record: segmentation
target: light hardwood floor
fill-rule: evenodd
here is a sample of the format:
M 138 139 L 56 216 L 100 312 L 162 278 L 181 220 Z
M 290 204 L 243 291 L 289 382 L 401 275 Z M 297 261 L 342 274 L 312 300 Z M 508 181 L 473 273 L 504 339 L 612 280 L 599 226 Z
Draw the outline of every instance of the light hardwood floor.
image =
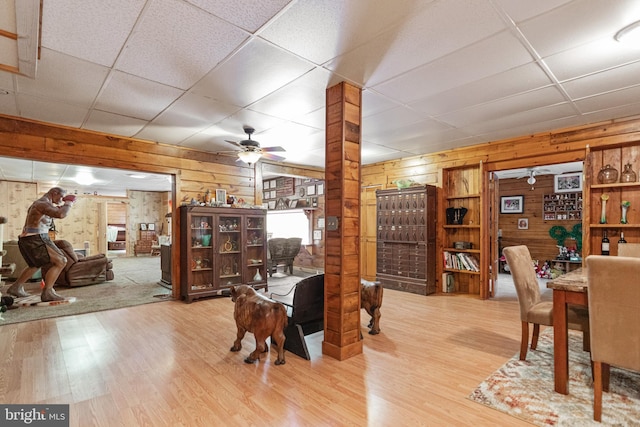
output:
M 254 347 L 253 335 L 247 333 L 240 353 L 229 352 L 235 336 L 232 301 L 226 298 L 204 300 L 188 304 L 172 301 L 82 315 L 0 326 L 0 403 L 70 403 L 70 426 L 485 426 L 525 426 L 529 424 L 466 399 L 476 386 L 519 350 L 520 321 L 517 300 L 482 301 L 472 297 L 447 295 L 427 297 L 385 289 L 380 335 L 371 336 L 366 333 L 367 315 L 362 311 L 364 353 L 348 360 L 338 361 L 321 354 L 322 333 L 308 337 L 313 360 L 307 361 L 286 351 L 286 365 L 276 366 L 274 350 L 252 366 L 242 361 Z

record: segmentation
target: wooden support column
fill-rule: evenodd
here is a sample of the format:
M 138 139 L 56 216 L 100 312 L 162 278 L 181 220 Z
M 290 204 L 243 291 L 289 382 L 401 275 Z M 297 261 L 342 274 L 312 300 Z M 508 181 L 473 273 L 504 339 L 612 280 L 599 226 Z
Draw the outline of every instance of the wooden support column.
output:
M 361 89 L 343 82 L 326 90 L 326 117 L 325 204 L 325 309 L 324 340 L 322 344 L 322 353 L 340 360 L 344 360 L 362 353 L 363 347 L 360 332 L 360 222 L 361 140 Z

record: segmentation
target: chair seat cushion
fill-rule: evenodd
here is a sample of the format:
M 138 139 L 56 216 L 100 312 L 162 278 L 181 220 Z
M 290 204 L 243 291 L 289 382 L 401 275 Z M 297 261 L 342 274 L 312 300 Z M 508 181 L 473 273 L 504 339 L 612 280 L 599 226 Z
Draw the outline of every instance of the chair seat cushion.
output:
M 531 307 L 527 314 L 527 318 L 526 320 L 530 323 L 536 323 L 541 325 L 552 326 L 553 324 L 553 302 L 539 302 Z

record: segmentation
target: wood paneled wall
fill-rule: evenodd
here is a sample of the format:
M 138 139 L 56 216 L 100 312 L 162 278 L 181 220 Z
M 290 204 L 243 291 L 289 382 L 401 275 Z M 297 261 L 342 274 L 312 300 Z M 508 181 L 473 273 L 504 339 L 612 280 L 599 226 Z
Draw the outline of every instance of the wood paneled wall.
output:
M 533 259 L 542 261 L 554 259 L 558 254 L 557 241 L 550 236 L 549 231 L 553 226 L 562 226 L 570 232 L 575 224 L 580 224 L 582 220 L 544 220 L 543 211 L 543 194 L 554 194 L 554 180 L 553 175 L 540 175 L 536 177 L 537 181 L 533 187 L 527 183 L 527 177 L 519 179 L 500 179 L 499 184 L 499 196 L 505 196 L 524 195 L 524 212 L 520 214 L 499 214 L 498 227 L 501 231 L 502 235 L 501 243 L 503 247 L 517 245 L 527 245 L 531 253 Z M 521 217 L 528 219 L 528 230 L 518 229 L 518 221 Z M 576 246 L 576 241 L 566 240 L 565 246 Z
M 182 200 L 200 199 L 207 189 L 214 190 L 218 188 L 226 189 L 228 194 L 233 194 L 243 198 L 249 203 L 261 204 L 262 200 L 262 180 L 259 169 L 236 161 L 234 157 L 218 156 L 214 154 L 186 148 L 130 138 L 119 137 L 98 132 L 81 130 L 8 116 L 0 114 L 0 149 L 3 156 L 58 163 L 83 165 L 170 174 L 175 175 L 175 200 L 172 201 L 174 225 L 178 216 L 176 208 Z M 179 227 L 173 226 L 173 242 L 172 261 L 175 266 L 179 265 Z M 173 278 L 175 283 L 179 283 L 179 268 L 173 268 Z M 178 297 L 178 291 L 174 288 L 174 296 Z

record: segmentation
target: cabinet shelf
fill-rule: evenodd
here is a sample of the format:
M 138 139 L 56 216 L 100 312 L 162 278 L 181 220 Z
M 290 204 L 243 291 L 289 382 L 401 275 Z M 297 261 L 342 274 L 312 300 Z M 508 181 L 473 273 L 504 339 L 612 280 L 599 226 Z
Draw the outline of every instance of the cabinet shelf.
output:
M 596 184 L 590 185 L 591 189 L 606 189 L 625 188 L 640 187 L 640 180 L 639 182 L 623 183 L 600 184 Z
M 480 198 L 480 194 L 469 194 L 467 195 L 457 195 L 447 196 L 446 199 L 447 200 L 468 199 L 471 198 Z
M 446 272 L 458 273 L 474 275 L 480 275 L 480 272 L 478 272 L 467 270 L 462 270 L 446 268 L 443 270 Z
M 594 228 L 610 228 L 608 229 L 615 228 L 640 228 L 640 224 L 615 224 L 609 223 L 603 224 L 598 223 L 594 224 L 590 224 L 589 227 Z
M 479 254 L 481 250 L 477 249 L 466 249 L 446 248 L 442 249 L 445 251 L 451 252 L 470 253 L 475 253 Z

